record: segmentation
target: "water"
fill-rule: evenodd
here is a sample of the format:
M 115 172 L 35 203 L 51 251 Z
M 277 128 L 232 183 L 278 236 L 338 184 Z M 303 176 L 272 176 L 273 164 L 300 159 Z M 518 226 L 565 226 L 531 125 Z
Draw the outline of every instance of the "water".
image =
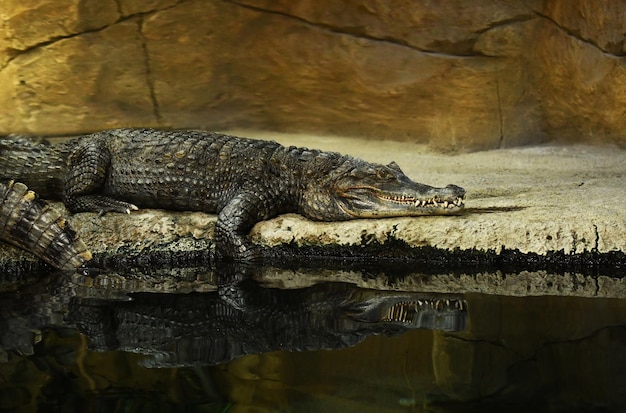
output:
M 565 296 L 520 297 L 454 292 L 394 291 L 400 286 L 407 290 L 407 280 L 388 278 L 375 289 L 366 287 L 379 278 L 375 273 L 318 268 L 316 274 L 272 268 L 225 268 L 213 271 L 202 269 L 178 269 L 120 275 L 61 274 L 0 296 L 0 411 L 127 412 L 435 412 L 498 411 L 517 412 L 626 411 L 626 300 L 615 298 L 589 298 Z M 128 290 L 136 291 L 129 300 Z

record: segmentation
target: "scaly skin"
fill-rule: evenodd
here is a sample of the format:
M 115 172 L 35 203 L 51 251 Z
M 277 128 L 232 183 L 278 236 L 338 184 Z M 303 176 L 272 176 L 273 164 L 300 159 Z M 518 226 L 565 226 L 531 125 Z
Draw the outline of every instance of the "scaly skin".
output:
M 91 254 L 83 243 L 67 225 L 60 212 L 38 197 L 23 184 L 11 181 L 7 182 L 0 181 L 0 239 L 4 241 L 31 252 L 55 268 L 66 270 L 77 268 L 91 259 Z
M 33 144 L 21 139 L 0 139 L 0 178 L 20 180 L 45 197 L 57 197 L 62 193 L 62 200 L 70 211 L 120 212 L 127 213 L 138 208 L 162 208 L 172 210 L 200 211 L 218 214 L 215 237 L 216 249 L 221 256 L 242 260 L 257 259 L 261 254 L 247 236 L 254 223 L 288 212 L 297 212 L 313 220 L 336 221 L 352 219 L 458 213 L 463 207 L 464 189 L 453 185 L 437 188 L 411 181 L 395 163 L 380 165 L 336 153 L 282 146 L 274 142 L 248 139 L 201 131 L 165 131 L 149 129 L 119 129 L 99 132 L 56 145 Z

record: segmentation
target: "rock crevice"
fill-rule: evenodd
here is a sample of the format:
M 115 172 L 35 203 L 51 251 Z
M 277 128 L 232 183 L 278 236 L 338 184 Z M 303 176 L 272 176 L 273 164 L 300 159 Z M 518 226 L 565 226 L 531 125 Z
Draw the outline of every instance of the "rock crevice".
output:
M 455 44 L 450 44 L 449 51 L 432 48 L 424 48 L 410 43 L 406 40 L 401 38 L 396 38 L 390 35 L 386 36 L 379 36 L 366 32 L 364 27 L 354 28 L 347 26 L 339 26 L 321 22 L 309 20 L 304 17 L 288 13 L 284 11 L 263 8 L 233 0 L 223 0 L 223 1 L 261 13 L 266 13 L 281 16 L 295 20 L 308 26 L 329 32 L 334 34 L 350 36 L 359 39 L 376 42 L 388 43 L 396 46 L 405 47 L 412 50 L 429 55 L 450 58 L 485 57 L 487 56 L 473 51 L 471 47 L 455 47 Z M 528 18 L 522 18 L 498 22 L 488 28 L 475 32 L 479 34 L 499 25 L 508 24 L 520 21 L 524 21 Z M 459 43 L 464 44 L 468 43 L 467 40 Z M 454 49 L 460 50 L 455 54 Z
M 552 17 L 548 15 L 544 14 L 539 11 L 535 11 L 538 17 L 542 18 L 549 22 L 555 27 L 567 35 L 578 41 L 582 42 L 589 45 L 593 47 L 607 56 L 617 58 L 624 58 L 626 55 L 626 51 L 619 51 L 620 47 L 615 47 L 610 49 L 604 48 L 596 41 L 591 38 L 587 38 L 582 35 L 579 30 L 575 30 L 567 27 L 561 24 Z
M 146 39 L 146 38 L 143 32 L 143 27 L 144 21 L 142 16 L 137 21 L 138 33 L 141 40 L 141 47 L 145 63 L 146 83 L 152 103 L 154 117 L 157 124 L 162 124 L 163 119 L 160 113 L 159 104 L 154 85 L 154 76 L 151 65 L 151 61 Z

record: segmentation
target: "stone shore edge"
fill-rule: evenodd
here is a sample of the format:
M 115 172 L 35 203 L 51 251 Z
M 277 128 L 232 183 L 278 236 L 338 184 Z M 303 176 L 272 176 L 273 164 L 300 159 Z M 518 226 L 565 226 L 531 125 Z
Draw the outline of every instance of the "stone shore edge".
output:
M 401 240 L 390 238 L 383 244 L 372 240 L 359 245 L 298 245 L 294 242 L 264 248 L 266 257 L 260 267 L 267 266 L 284 270 L 296 278 L 300 274 L 320 282 L 325 280 L 314 275 L 317 269 L 337 271 L 337 278 L 329 277 L 329 281 L 357 282 L 365 287 L 416 290 L 460 293 L 469 292 L 510 295 L 526 295 L 512 280 L 532 274 L 540 274 L 527 282 L 544 285 L 526 286 L 528 295 L 563 295 L 626 298 L 626 255 L 623 251 L 602 252 L 590 251 L 572 254 L 561 251 L 551 251 L 545 254 L 525 253 L 515 249 L 502 248 L 497 252 L 493 250 L 459 249 L 446 250 L 428 246 L 414 247 Z M 169 243 L 138 250 L 128 247 L 95 253 L 89 267 L 122 273 L 130 270 L 147 272 L 155 268 L 194 267 L 212 269 L 216 264 L 212 257 L 210 240 L 204 240 L 190 248 L 187 244 Z M 0 285 L 5 284 L 4 289 L 29 283 L 53 273 L 54 269 L 23 252 L 7 246 L 0 256 Z M 457 280 L 451 284 L 449 280 L 441 284 L 441 277 L 451 277 Z M 341 279 L 349 272 L 357 278 Z M 498 278 L 489 280 L 486 274 L 496 274 Z M 596 285 L 581 289 L 579 284 L 590 284 Z M 606 284 L 603 292 L 599 280 Z M 516 290 L 509 292 L 504 284 Z M 264 278 L 262 269 L 258 277 Z M 380 282 L 372 284 L 377 277 Z

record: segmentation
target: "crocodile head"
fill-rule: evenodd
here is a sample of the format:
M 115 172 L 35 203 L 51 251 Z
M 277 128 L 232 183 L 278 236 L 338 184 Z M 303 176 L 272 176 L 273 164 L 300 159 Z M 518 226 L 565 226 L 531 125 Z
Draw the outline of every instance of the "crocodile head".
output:
M 464 207 L 465 190 L 455 185 L 449 185 L 444 188 L 439 188 L 415 182 L 408 178 L 395 162 L 385 165 L 369 163 L 349 156 L 337 167 L 332 169 L 307 187 L 303 197 L 301 206 L 303 214 L 311 218 L 321 220 L 346 220 L 351 219 L 430 215 L 447 215 L 459 213 Z
M 422 328 L 449 331 L 460 331 L 465 328 L 467 319 L 467 302 L 462 296 L 449 294 L 433 293 L 418 293 L 383 291 L 372 291 L 360 289 L 355 291 L 352 297 L 351 304 L 344 308 L 344 312 L 347 317 L 358 323 L 388 325 L 395 325 L 408 329 Z

